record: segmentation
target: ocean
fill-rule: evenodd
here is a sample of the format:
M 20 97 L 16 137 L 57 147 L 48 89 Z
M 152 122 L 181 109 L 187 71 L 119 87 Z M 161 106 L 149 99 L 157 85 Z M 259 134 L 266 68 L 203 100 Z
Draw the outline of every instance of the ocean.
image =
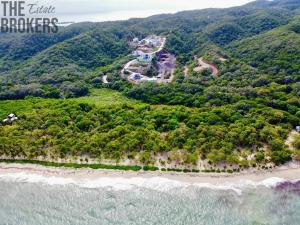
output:
M 274 178 L 258 183 L 249 182 L 218 186 L 207 184 L 190 184 L 159 178 L 134 178 L 130 179 L 120 178 L 103 178 L 96 181 L 76 183 L 68 179 L 52 177 L 48 178 L 40 176 L 21 173 L 17 174 L 0 175 L 0 225 L 93 225 L 98 224 L 125 225 L 146 224 L 181 225 L 290 225 L 300 225 L 300 182 L 283 182 L 279 179 Z

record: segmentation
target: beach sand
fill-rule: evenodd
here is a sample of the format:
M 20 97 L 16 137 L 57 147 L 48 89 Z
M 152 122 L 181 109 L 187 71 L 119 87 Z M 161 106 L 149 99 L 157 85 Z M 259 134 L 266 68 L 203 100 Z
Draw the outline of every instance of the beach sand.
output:
M 78 169 L 62 168 L 44 167 L 39 165 L 27 164 L 12 164 L 0 163 L 0 177 L 8 174 L 12 175 L 21 173 L 25 174 L 36 175 L 45 177 L 69 179 L 79 182 L 92 181 L 102 178 L 121 178 L 125 179 L 140 178 L 163 178 L 165 179 L 193 184 L 198 183 L 208 183 L 214 185 L 221 185 L 231 183 L 247 181 L 260 182 L 273 178 L 280 178 L 289 181 L 300 180 L 300 163 L 295 163 L 295 162 L 267 171 L 244 171 L 240 173 L 229 174 L 221 173 L 190 173 L 162 172 L 158 171 L 152 172 L 138 171 L 140 172 L 128 171 L 108 170 Z

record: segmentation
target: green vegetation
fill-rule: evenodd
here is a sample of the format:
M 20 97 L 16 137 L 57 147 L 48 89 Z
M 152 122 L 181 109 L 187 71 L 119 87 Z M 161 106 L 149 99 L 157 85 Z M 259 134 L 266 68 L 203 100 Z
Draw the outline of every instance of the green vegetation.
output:
M 60 28 L 58 34 L 3 34 L 0 38 L 0 99 L 21 99 L 29 95 L 38 97 L 55 98 L 67 98 L 88 95 L 88 89 L 95 85 L 102 85 L 100 68 L 108 67 L 128 56 L 132 49 L 128 43 L 135 37 L 141 38 L 153 33 L 167 36 L 167 50 L 177 55 L 178 63 L 183 64 L 191 61 L 196 54 L 209 57 L 220 54 L 225 56 L 229 53 L 240 58 L 239 52 L 231 52 L 227 47 L 233 42 L 258 35 L 289 23 L 298 12 L 299 3 L 294 0 L 277 0 L 264 4 L 257 2 L 239 7 L 228 9 L 212 9 L 178 13 L 173 15 L 160 15 L 143 19 L 134 19 L 127 21 L 96 23 L 82 23 Z M 113 70 L 104 71 L 110 75 L 109 79 L 116 82 L 120 80 L 116 64 Z M 298 33 L 297 20 L 288 29 L 292 32 Z M 282 39 L 295 38 L 294 34 Z M 296 51 L 290 53 L 287 50 L 286 54 L 295 55 Z M 115 88 L 121 85 L 119 83 L 111 85 Z M 269 36 L 265 36 L 266 41 L 273 38 Z M 148 75 L 153 75 L 154 70 L 150 70 Z M 286 57 L 283 57 L 282 62 L 286 62 Z M 241 47 L 234 45 L 233 49 Z M 271 46 L 277 47 L 276 42 Z M 278 51 L 280 55 L 286 53 Z M 295 39 L 294 46 L 298 43 Z M 280 61 L 278 65 L 284 65 Z M 254 40 L 251 44 L 256 45 Z
M 73 100 L 80 103 L 82 103 L 93 104 L 97 106 L 115 106 L 125 104 L 136 104 L 139 102 L 134 100 L 126 98 L 125 96 L 118 92 L 112 90 L 106 89 L 93 89 L 90 95 L 88 96 L 77 98 Z
M 300 134 L 298 134 L 297 136 L 296 134 L 294 141 L 293 140 L 293 145 L 296 150 L 300 150 Z
M 300 25 L 300 17 L 293 20 L 287 25 L 259 35 L 239 41 L 233 43 L 228 47 L 232 53 L 234 57 L 241 58 L 250 65 L 257 68 L 261 70 L 265 73 L 275 75 L 280 73 L 283 74 L 289 74 L 287 75 L 295 74 L 299 75 L 300 65 L 300 34 L 299 29 Z
M 33 55 L 29 58 L 27 55 L 22 57 L 22 63 L 18 64 L 18 58 L 14 66 L 4 71 L 0 75 L 1 84 L 0 89 L 0 99 L 21 99 L 29 95 L 37 97 L 57 98 L 62 97 L 66 98 L 84 96 L 88 94 L 88 90 L 92 85 L 94 80 L 100 76 L 95 70 L 100 67 L 104 67 L 110 65 L 115 61 L 129 54 L 131 50 L 126 39 L 125 34 L 121 34 L 111 29 L 106 32 L 96 29 L 92 30 L 60 42 Z M 26 49 L 28 49 L 27 43 L 20 42 L 24 44 L 26 48 L 17 49 L 22 54 L 26 54 Z M 6 50 L 14 51 L 14 45 L 10 44 Z M 6 64 L 8 60 L 4 57 L 0 63 Z M 32 45 L 38 45 L 39 38 L 36 39 Z M 30 41 L 33 37 L 29 36 L 28 38 Z M 3 47 L 8 45 L 3 42 Z M 47 36 L 50 39 L 55 37 Z M 6 36 L 7 40 L 11 37 Z
M 107 90 L 94 91 L 94 96 L 76 99 L 62 100 L 51 99 L 31 98 L 15 101 L 1 101 L 1 106 L 0 115 L 8 115 L 13 109 L 20 120 L 10 125 L 1 125 L 0 130 L 0 154 L 12 157 L 21 157 L 27 159 L 35 159 L 39 157 L 54 160 L 58 158 L 87 157 L 94 159 L 109 159 L 119 162 L 128 158 L 138 163 L 150 164 L 154 161 L 153 155 L 162 153 L 175 152 L 180 149 L 183 153 L 179 155 L 175 155 L 169 160 L 186 164 L 197 164 L 198 155 L 214 164 L 225 162 L 244 166 L 246 161 L 241 159 L 245 148 L 253 152 L 262 148 L 264 144 L 269 144 L 274 163 L 282 163 L 290 159 L 290 154 L 283 143 L 287 136 L 289 127 L 287 124 L 297 124 L 300 120 L 287 113 L 252 102 L 240 102 L 235 104 L 218 107 L 212 106 L 199 108 L 191 108 L 180 106 L 153 106 L 127 99 L 123 96 L 123 100 L 114 104 L 107 100 L 108 95 L 116 96 L 120 94 Z M 261 163 L 263 157 L 258 157 L 257 162 Z
M 158 169 L 156 165 L 158 156 L 167 155 L 164 164 L 177 164 L 178 168 L 164 170 L 186 172 L 197 171 L 196 165 L 199 160 L 208 163 L 206 172 L 236 172 L 243 168 L 256 167 L 264 168 L 266 163 L 282 164 L 294 158 L 300 159 L 298 137 L 294 142 L 295 149 L 291 150 L 284 144 L 291 130 L 300 124 L 300 64 L 299 1 L 295 0 L 256 1 L 245 6 L 228 9 L 212 9 L 179 13 L 172 15 L 161 15 L 143 19 L 95 24 L 80 24 L 63 29 L 56 35 L 18 35 L 4 34 L 0 38 L 0 88 L 0 115 L 1 122 L 9 113 L 15 113 L 19 119 L 13 123 L 0 125 L 0 155 L 14 158 L 21 157 L 28 160 L 34 160 L 38 158 L 54 161 L 58 158 L 73 158 L 84 157 L 101 161 L 108 160 L 118 163 L 128 159 L 137 165 L 143 165 L 143 169 L 153 171 Z M 131 59 L 130 53 L 132 49 L 129 44 L 133 37 L 141 38 L 153 33 L 167 37 L 166 49 L 177 56 L 177 64 L 174 81 L 170 84 L 149 84 L 133 85 L 121 79 L 120 72 L 123 66 Z M 219 71 L 218 76 L 212 76 L 208 71 L 194 72 L 199 57 L 203 57 L 208 62 L 215 64 Z M 103 84 L 102 79 L 103 75 L 107 75 L 108 84 Z M 155 75 L 155 68 L 150 68 L 148 75 Z M 189 67 L 188 76 L 184 74 L 184 66 Z M 27 43 L 35 47 L 28 51 Z
M 117 165 L 97 164 L 87 164 L 67 163 L 63 163 L 49 162 L 33 160 L 1 160 L 0 158 L 0 163 L 9 163 L 28 164 L 34 164 L 49 167 L 58 167 L 73 168 L 78 169 L 82 168 L 101 169 L 121 170 L 130 171 L 139 171 L 143 168 L 139 166 L 127 166 Z
M 296 160 L 300 160 L 300 134 L 299 134 L 297 135 L 296 135 L 292 144 L 293 144 L 294 150 L 294 157 Z
M 144 166 L 143 169 L 145 171 L 157 171 L 160 169 L 158 167 L 148 166 Z

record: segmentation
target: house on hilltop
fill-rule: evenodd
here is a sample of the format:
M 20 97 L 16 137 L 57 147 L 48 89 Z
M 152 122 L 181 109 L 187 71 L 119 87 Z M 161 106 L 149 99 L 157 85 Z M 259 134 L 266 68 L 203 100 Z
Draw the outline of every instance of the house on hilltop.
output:
M 144 39 L 144 43 L 148 45 L 155 46 L 160 46 L 162 42 L 162 38 L 158 36 L 152 35 L 149 36 Z

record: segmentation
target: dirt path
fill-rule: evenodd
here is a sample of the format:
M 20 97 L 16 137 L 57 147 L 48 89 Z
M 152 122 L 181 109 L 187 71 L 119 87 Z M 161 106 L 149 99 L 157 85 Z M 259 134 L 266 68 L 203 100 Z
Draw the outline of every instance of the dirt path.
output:
M 131 73 L 134 73 L 131 71 L 127 69 L 131 66 L 131 64 L 138 62 L 137 61 L 136 59 L 135 59 L 130 61 L 124 66 L 123 72 L 126 70 Z
M 127 79 L 125 75 L 125 71 L 128 71 L 131 75 L 133 72 L 127 69 L 132 65 L 130 64 L 134 63 L 138 61 L 135 59 L 130 61 L 123 67 L 123 68 L 121 72 L 121 76 L 123 79 Z
M 188 66 L 185 66 L 184 69 L 184 76 L 187 80 L 188 77 L 188 74 L 189 70 Z
M 166 38 L 163 38 L 163 41 L 161 45 L 158 50 L 151 53 L 149 54 L 154 54 L 158 53 L 164 49 L 166 42 Z
M 125 75 L 125 71 L 127 71 L 131 74 L 135 73 L 127 69 L 131 66 L 131 64 L 138 62 L 137 61 L 137 59 L 135 59 L 130 61 L 123 67 L 123 68 L 121 72 L 121 76 L 123 79 L 127 79 Z M 166 38 L 163 38 L 163 41 L 161 45 L 158 50 L 157 50 L 153 52 L 148 53 L 148 54 L 153 55 L 160 52 L 164 49 L 166 42 Z
M 298 134 L 294 129 L 289 135 L 285 143 L 285 144 L 289 146 L 289 149 L 294 149 L 293 144 L 293 143 L 295 139 L 295 136 Z
M 213 77 L 214 76 L 218 76 L 219 71 L 215 65 L 211 64 L 208 63 L 203 60 L 203 58 L 200 58 L 198 62 L 199 62 L 199 65 L 203 66 L 203 67 L 211 69 Z
M 219 72 L 215 65 L 211 64 L 208 63 L 204 61 L 202 57 L 198 59 L 198 61 L 199 67 L 195 68 L 197 72 L 198 71 L 201 71 L 205 69 L 210 69 L 212 71 L 212 75 L 215 76 L 217 76 Z

